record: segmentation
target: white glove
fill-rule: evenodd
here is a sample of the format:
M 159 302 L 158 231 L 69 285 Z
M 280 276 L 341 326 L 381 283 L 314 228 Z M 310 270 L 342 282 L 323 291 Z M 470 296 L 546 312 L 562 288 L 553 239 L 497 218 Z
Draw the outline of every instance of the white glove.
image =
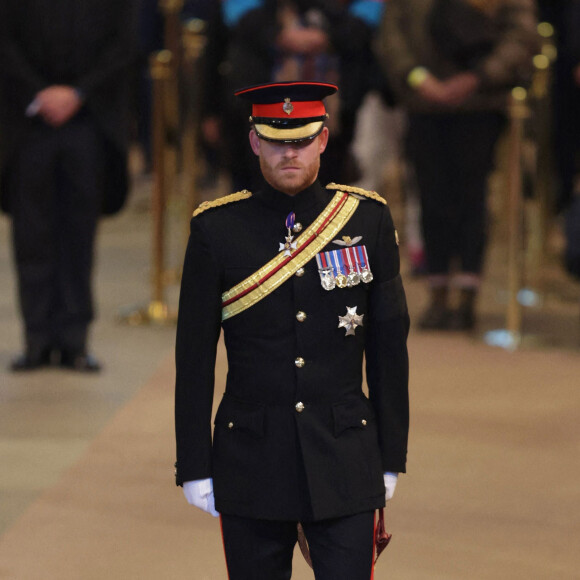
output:
M 189 504 L 193 505 L 198 508 L 209 513 L 214 517 L 218 517 L 219 513 L 215 509 L 215 503 L 213 489 L 213 482 L 211 478 L 200 480 L 188 481 L 183 483 L 183 490 L 185 497 Z
M 397 482 L 398 474 L 390 472 L 386 472 L 384 475 L 384 483 L 386 492 L 385 495 L 385 501 L 389 501 L 393 496 Z

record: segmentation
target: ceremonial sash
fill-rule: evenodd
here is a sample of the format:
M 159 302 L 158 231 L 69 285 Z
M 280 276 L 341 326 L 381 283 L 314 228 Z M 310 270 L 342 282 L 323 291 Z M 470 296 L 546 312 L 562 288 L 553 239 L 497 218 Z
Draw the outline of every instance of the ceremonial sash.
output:
M 350 219 L 358 206 L 359 200 L 345 192 L 338 191 L 324 210 L 309 227 L 305 229 L 296 240 L 296 247 L 288 257 L 281 253 L 257 271 L 234 287 L 222 294 L 222 321 L 232 317 L 249 308 L 264 298 L 295 274 L 297 270 L 303 266 L 331 241 Z

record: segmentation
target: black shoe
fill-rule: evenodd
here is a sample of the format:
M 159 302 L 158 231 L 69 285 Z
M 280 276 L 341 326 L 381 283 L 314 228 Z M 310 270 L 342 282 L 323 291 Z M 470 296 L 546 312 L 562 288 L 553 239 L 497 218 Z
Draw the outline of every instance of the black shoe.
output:
M 60 367 L 68 369 L 88 373 L 95 373 L 100 371 L 102 367 L 98 360 L 90 354 L 86 353 L 72 352 L 64 350 L 61 353 Z
M 449 322 L 449 326 L 451 330 L 456 330 L 460 331 L 471 330 L 474 328 L 476 322 L 475 307 L 475 303 L 477 295 L 477 290 L 473 288 L 462 288 L 460 294 L 459 306 L 451 314 Z
M 473 330 L 476 321 L 474 312 L 472 308 L 461 308 L 461 307 L 451 313 L 449 320 L 449 330 L 456 330 L 460 331 L 465 330 Z
M 18 355 L 11 361 L 10 370 L 14 372 L 19 372 L 36 370 L 45 367 L 50 366 L 51 362 L 51 353 L 50 349 L 45 349 L 37 353 L 28 350 Z

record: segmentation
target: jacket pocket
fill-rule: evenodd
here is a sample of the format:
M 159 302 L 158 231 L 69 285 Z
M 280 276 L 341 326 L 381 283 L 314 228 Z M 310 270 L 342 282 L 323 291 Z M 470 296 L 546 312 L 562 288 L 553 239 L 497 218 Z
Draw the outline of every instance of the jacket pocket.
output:
M 333 405 L 332 409 L 334 425 L 334 436 L 338 437 L 344 432 L 349 429 L 365 430 L 374 423 L 374 414 L 372 409 L 368 403 L 364 400 L 358 399 L 340 402 Z
M 260 404 L 249 402 L 245 402 L 224 397 L 218 409 L 214 422 L 216 426 L 225 429 L 235 431 L 244 431 L 258 438 L 263 438 L 265 429 L 265 406 Z

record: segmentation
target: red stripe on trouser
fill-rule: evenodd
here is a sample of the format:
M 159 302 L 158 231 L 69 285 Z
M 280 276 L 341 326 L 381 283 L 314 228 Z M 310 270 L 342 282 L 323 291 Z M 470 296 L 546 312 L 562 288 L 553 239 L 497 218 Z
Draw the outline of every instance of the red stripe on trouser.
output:
M 376 511 L 375 514 L 374 518 L 373 535 L 373 542 L 372 559 L 372 563 L 370 580 L 374 580 L 375 559 L 376 547 L 376 538 L 377 522 Z
M 227 564 L 227 560 L 225 546 L 225 541 L 223 531 L 223 526 L 222 517 L 220 514 L 219 518 L 220 522 L 220 528 L 222 539 L 222 543 L 224 551 L 224 558 L 226 566 L 226 570 L 227 574 L 229 580 L 229 572 Z

